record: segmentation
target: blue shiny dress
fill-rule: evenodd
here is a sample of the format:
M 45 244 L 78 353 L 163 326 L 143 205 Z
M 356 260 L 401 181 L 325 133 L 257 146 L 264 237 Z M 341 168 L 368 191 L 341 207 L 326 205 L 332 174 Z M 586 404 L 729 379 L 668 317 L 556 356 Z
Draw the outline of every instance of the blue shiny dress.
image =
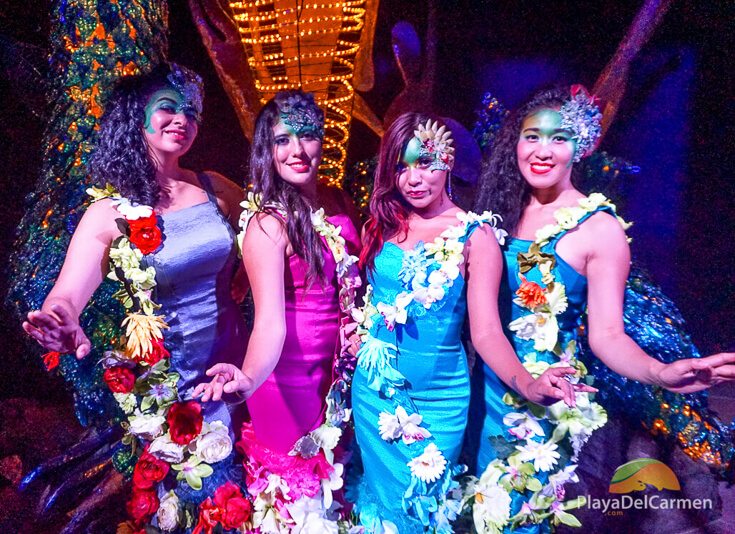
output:
M 503 420 L 504 416 L 517 410 L 503 402 L 503 397 L 510 390 L 482 360 L 478 359 L 473 378 L 473 399 L 467 449 L 476 459 L 476 464 L 469 467 L 480 476 L 491 461 L 497 458 L 498 454 L 491 439 L 497 437 L 513 440 Z M 512 321 L 529 314 L 528 310 L 512 301 L 521 284 L 519 274 L 518 253 L 527 253 L 533 241 L 510 237 L 502 248 L 504 259 L 504 268 L 499 295 L 499 312 L 506 336 L 510 341 L 516 353 L 522 360 L 529 355 L 535 354 L 536 361 L 559 362 L 559 356 L 549 351 L 535 351 L 533 339 L 522 340 L 507 328 Z M 555 254 L 556 262 L 552 272 L 556 280 L 565 286 L 568 308 L 557 316 L 559 329 L 558 340 L 562 348 L 571 347 L 575 352 L 580 328 L 582 324 L 587 304 L 587 278 L 576 271 L 555 252 L 556 245 L 567 232 L 563 231 L 554 236 L 541 248 L 541 252 Z M 529 525 L 517 528 L 513 532 L 522 534 L 549 531 L 548 523 L 540 525 Z M 512 490 L 511 518 L 528 498 Z M 527 280 L 543 285 L 539 268 L 533 268 L 524 274 Z M 579 220 L 578 226 L 600 210 L 616 216 L 610 207 L 601 207 L 586 214 Z M 540 419 L 540 424 L 548 438 L 553 430 L 552 424 Z M 540 472 L 537 477 L 543 484 L 548 479 L 548 473 Z M 556 464 L 554 471 L 562 469 L 563 465 Z
M 144 266 L 152 265 L 156 271 L 156 289 L 155 301 L 161 304 L 169 329 L 164 332 L 166 348 L 170 351 L 171 370 L 180 374 L 178 388 L 180 400 L 190 400 L 194 386 L 209 380 L 204 372 L 214 364 L 223 362 L 238 365 L 242 363 L 247 345 L 246 326 L 238 304 L 231 297 L 231 282 L 237 267 L 238 257 L 234 231 L 218 207 L 209 177 L 202 173 L 198 177 L 209 198 L 205 202 L 157 216 L 163 235 L 163 247 L 143 258 Z M 202 403 L 205 422 L 221 421 L 233 431 L 231 417 L 232 406 L 220 401 Z M 219 472 L 232 461 L 228 459 L 213 465 L 216 474 L 204 479 L 204 488 L 199 492 L 188 489 L 194 503 L 210 494 L 230 475 Z M 181 488 L 187 489 L 186 484 L 180 484 Z
M 453 477 L 464 470 L 457 463 L 467 419 L 469 396 L 468 364 L 461 337 L 467 307 L 464 277 L 460 273 L 445 290 L 444 296 L 427 307 L 414 300 L 408 305 L 405 323 L 396 322 L 392 331 L 380 314 L 374 314 L 369 336 L 358 354 L 358 364 L 352 386 L 352 401 L 356 438 L 359 446 L 364 473 L 353 498 L 360 522 L 370 532 L 383 532 L 384 521 L 393 523 L 401 534 L 429 531 L 452 532 L 449 521 L 455 518 L 456 502 L 447 501 L 448 494 L 458 486 Z M 413 283 L 439 268 L 438 262 L 428 254 L 421 241 L 411 250 L 404 250 L 387 241 L 375 259 L 374 270 L 367 275 L 373 288 L 372 305 L 393 304 L 400 293 L 410 291 Z M 387 415 L 393 415 L 400 406 L 408 416 L 419 414 L 422 419 L 419 425 L 430 433 L 430 437 L 422 437 L 408 444 L 401 438 L 387 440 L 380 436 L 379 420 Z M 407 464 L 424 453 L 429 445 L 434 445 L 446 461 L 446 467 L 437 480 L 426 482 L 413 475 Z M 478 226 L 476 222 L 465 226 L 460 242 L 464 243 Z

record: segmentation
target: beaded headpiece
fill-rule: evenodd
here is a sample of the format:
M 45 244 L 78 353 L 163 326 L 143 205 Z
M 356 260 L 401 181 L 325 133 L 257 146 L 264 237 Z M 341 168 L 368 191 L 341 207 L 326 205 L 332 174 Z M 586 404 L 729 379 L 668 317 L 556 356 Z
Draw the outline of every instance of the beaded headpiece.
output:
M 454 160 L 454 149 L 451 145 L 453 142 L 451 131 L 447 129 L 445 125 L 438 127 L 438 122 L 428 119 L 425 125 L 419 124 L 418 129 L 414 131 L 414 135 L 421 143 L 419 157 L 429 157 L 434 159 L 433 163 L 429 166 L 430 170 L 443 170 L 450 171 Z
M 297 135 L 309 131 L 315 133 L 318 137 L 323 138 L 324 134 L 324 113 L 317 105 L 312 94 L 299 91 L 294 93 L 280 93 L 276 95 L 275 100 L 279 110 L 281 121 L 291 128 Z
M 180 107 L 183 112 L 194 117 L 197 122 L 201 122 L 203 107 L 203 85 L 202 78 L 197 74 L 191 70 L 178 64 L 171 63 L 171 71 L 167 76 L 167 80 L 173 88 L 183 96 L 184 102 Z
M 572 85 L 571 90 L 571 96 L 561 108 L 560 113 L 562 118 L 561 127 L 572 132 L 572 137 L 575 141 L 577 147 L 573 161 L 577 162 L 593 153 L 596 148 L 602 132 L 601 122 L 602 114 L 597 104 L 597 98 L 590 95 L 582 85 Z

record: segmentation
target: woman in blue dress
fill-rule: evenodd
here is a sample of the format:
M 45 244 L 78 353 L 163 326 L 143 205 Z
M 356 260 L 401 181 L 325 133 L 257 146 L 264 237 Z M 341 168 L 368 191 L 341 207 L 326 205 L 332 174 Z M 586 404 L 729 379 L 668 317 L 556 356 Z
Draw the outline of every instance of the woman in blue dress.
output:
M 221 486 L 236 496 L 240 477 L 233 465 L 231 410 L 223 401 L 202 406 L 192 399 L 193 388 L 204 379 L 206 368 L 221 361 L 240 362 L 246 347 L 245 323 L 233 294 L 233 279 L 238 265 L 234 231 L 243 194 L 238 186 L 215 172 L 197 173 L 178 164 L 197 136 L 202 110 L 202 82 L 197 74 L 179 65 L 162 65 L 151 73 L 123 78 L 109 100 L 90 168 L 99 188 L 90 189 L 93 199 L 73 235 L 59 277 L 40 310 L 30 312 L 22 328 L 46 349 L 86 357 L 92 346 L 77 320 L 93 293 L 106 277 L 121 282 L 121 291 L 116 294 L 126 310 L 125 344 L 105 353 L 103 378 L 118 401 L 130 442 L 137 439 L 144 450 L 133 472 L 131 496 L 127 507 L 132 526 L 139 529 L 152 522 L 165 531 L 186 531 L 195 525 L 199 506 Z M 188 523 L 179 521 L 185 508 L 190 513 Z
M 623 330 L 623 295 L 631 257 L 624 229 L 629 225 L 615 215 L 615 206 L 600 193 L 584 196 L 575 186 L 579 169 L 576 163 L 593 152 L 601 133 L 601 114 L 595 102 L 580 85 L 540 92 L 506 121 L 484 172 L 477 208 L 496 210 L 503 215 L 505 228 L 511 235 L 503 247 L 504 265 L 499 304 L 503 328 L 524 367 L 535 376 L 555 366 L 572 366 L 576 371 L 571 380 L 583 383 L 588 370 L 578 358 L 577 336 L 586 310 L 589 344 L 595 355 L 614 371 L 632 379 L 680 393 L 694 392 L 735 377 L 735 354 L 725 353 L 699 359 L 685 359 L 666 364 L 647 356 Z M 477 413 L 473 412 L 473 422 L 482 427 L 469 433 L 476 449 L 478 477 L 465 494 L 472 503 L 475 527 L 479 531 L 547 532 L 552 524 L 580 525 L 567 510 L 583 505 L 583 500 L 564 501 L 564 483 L 575 480 L 576 458 L 591 433 L 605 424 L 607 416 L 603 407 L 593 401 L 588 391 L 577 391 L 572 402 L 559 402 L 546 408 L 516 397 L 487 364 L 478 373 Z
M 454 477 L 465 470 L 457 463 L 467 420 L 469 381 L 466 356 L 460 338 L 467 309 L 474 342 L 479 354 L 494 354 L 490 364 L 516 392 L 541 404 L 573 398 L 573 386 L 563 378 L 570 368 L 551 369 L 535 379 L 520 365 L 503 333 L 495 306 L 502 262 L 498 244 L 504 234 L 494 227 L 497 217 L 488 212 L 478 215 L 461 211 L 447 195 L 449 174 L 454 161 L 451 132 L 426 116 L 409 112 L 396 119 L 382 140 L 371 205 L 371 216 L 365 227 L 362 262 L 366 267 L 370 285 L 365 305 L 358 314 L 363 339 L 352 388 L 352 403 L 356 436 L 364 473 L 353 496 L 360 523 L 370 532 L 450 532 L 461 506 L 461 491 Z

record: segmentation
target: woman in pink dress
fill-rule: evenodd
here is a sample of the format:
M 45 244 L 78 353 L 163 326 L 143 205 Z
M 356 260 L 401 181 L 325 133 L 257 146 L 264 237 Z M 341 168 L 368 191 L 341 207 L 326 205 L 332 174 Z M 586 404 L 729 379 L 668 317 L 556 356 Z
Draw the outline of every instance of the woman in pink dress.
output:
M 244 454 L 250 492 L 255 510 L 253 527 L 269 532 L 336 532 L 340 511 L 331 491 L 341 489 L 343 468 L 339 458 L 341 426 L 347 417 L 344 404 L 346 385 L 340 379 L 335 356 L 341 354 L 340 323 L 357 282 L 353 256 L 359 246 L 354 207 L 342 191 L 319 185 L 317 175 L 322 153 L 323 115 L 310 94 L 292 91 L 280 93 L 266 104 L 257 118 L 251 156 L 251 191 L 241 217 L 243 262 L 252 288 L 255 307 L 254 326 L 242 368 L 227 364 L 214 365 L 207 373 L 213 380 L 197 388 L 204 401 L 220 399 L 223 394 L 235 394 L 246 399 L 252 422 L 244 424 L 239 448 Z

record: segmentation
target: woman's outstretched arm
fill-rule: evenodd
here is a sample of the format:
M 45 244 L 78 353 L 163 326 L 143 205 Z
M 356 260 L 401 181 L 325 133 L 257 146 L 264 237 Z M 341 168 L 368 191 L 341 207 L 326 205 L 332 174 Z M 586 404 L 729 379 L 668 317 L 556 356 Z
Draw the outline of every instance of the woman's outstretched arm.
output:
M 91 348 L 90 342 L 80 327 L 78 320 L 81 313 L 94 292 L 101 283 L 108 269 L 109 250 L 113 240 L 119 233 L 114 219 L 119 216 L 108 200 L 102 200 L 93 204 L 87 209 L 71 239 L 62 268 L 56 282 L 45 300 L 41 309 L 29 312 L 22 328 L 41 345 L 48 350 L 75 354 L 77 358 L 82 358 L 90 352 Z
M 623 305 L 625 286 L 629 271 L 630 250 L 623 230 L 614 218 L 602 214 L 591 218 L 585 226 L 586 234 L 584 243 L 590 251 L 587 261 L 589 342 L 592 350 L 606 365 L 619 374 L 644 383 L 658 385 L 677 393 L 689 393 L 705 389 L 717 383 L 735 379 L 735 353 L 722 353 L 704 358 L 685 359 L 667 364 L 650 357 L 625 333 L 623 319 Z

